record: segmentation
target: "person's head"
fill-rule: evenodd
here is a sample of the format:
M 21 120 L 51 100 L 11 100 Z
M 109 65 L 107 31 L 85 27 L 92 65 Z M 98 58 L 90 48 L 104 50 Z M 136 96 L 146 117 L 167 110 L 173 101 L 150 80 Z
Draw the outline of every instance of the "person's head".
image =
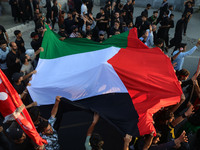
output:
M 49 19 L 47 19 L 46 22 L 47 25 L 50 25 L 51 23 Z
M 133 28 L 133 22 L 131 20 L 128 24 L 128 28 Z
M 30 61 L 31 61 L 31 59 L 29 55 L 28 54 L 24 54 L 24 53 L 20 55 L 20 60 L 22 64 L 26 63 Z
M 131 4 L 132 2 L 132 0 L 127 0 L 127 4 Z
M 115 18 L 119 18 L 119 12 L 115 12 Z
M 12 75 L 12 78 L 13 82 L 17 83 L 21 83 L 22 80 L 23 82 L 23 75 L 25 74 L 16 72 Z
M 173 11 L 173 5 L 169 5 L 169 10 L 172 11 Z
M 152 142 L 153 144 L 157 144 L 160 140 L 161 134 L 157 132 L 155 137 L 154 137 Z
M 153 14 L 153 16 L 157 18 L 158 16 L 158 11 L 154 11 Z
M 31 107 L 29 110 L 29 113 L 32 120 L 34 124 L 35 125 L 39 125 L 40 122 L 39 117 L 40 119 L 40 112 L 38 107 L 37 106 L 33 106 L 35 107 Z
M 13 143 L 21 144 L 25 141 L 26 137 L 26 135 L 20 127 L 14 127 L 16 128 L 12 127 L 14 128 L 9 128 L 9 130 L 8 134 L 10 138 L 15 142 Z
M 78 27 L 75 25 L 74 25 L 70 28 L 73 30 L 71 31 L 75 33 L 78 32 Z
M 14 52 L 16 52 L 18 48 L 16 43 L 15 42 L 11 42 L 10 45 L 11 50 Z
M 63 17 L 64 19 L 65 15 L 65 11 L 61 11 L 61 17 Z
M 38 8 L 36 10 L 35 8 L 35 13 L 37 16 L 40 12 Z
M 181 48 L 183 53 L 184 52 L 186 51 L 187 44 L 185 43 L 181 43 L 178 47 L 179 51 Z
M 73 12 L 69 11 L 67 13 L 67 18 L 72 18 L 72 13 Z
M 18 38 L 22 36 L 21 31 L 19 30 L 15 30 L 14 33 L 14 35 Z
M 177 77 L 179 81 L 182 81 L 187 80 L 190 74 L 190 72 L 186 69 L 181 69 L 181 70 L 176 72 Z
M 39 39 L 39 37 L 37 33 L 36 32 L 32 32 L 30 36 L 32 39 L 37 40 Z
M 173 20 L 174 18 L 174 14 L 170 14 L 170 20 Z
M 103 7 L 100 8 L 100 13 L 103 14 L 105 13 L 103 12 L 105 12 Z
M 174 120 L 174 116 L 173 112 L 172 112 L 168 110 L 164 110 L 166 109 L 162 110 L 163 111 L 159 112 L 160 113 L 157 117 L 158 121 L 162 124 L 166 124 L 166 125 L 170 123 Z
M 59 31 L 63 33 L 64 31 L 65 33 L 65 25 L 63 23 L 61 26 L 60 24 Z
M 86 34 L 86 38 L 88 39 L 92 39 L 92 33 L 93 35 L 92 31 L 87 31 Z
M 53 0 L 53 3 L 56 7 L 57 3 L 57 0 Z
M 43 120 L 43 121 L 39 123 L 38 128 L 38 132 L 44 135 L 48 136 L 53 135 L 53 130 L 50 124 L 47 120 Z
M 192 7 L 192 3 L 190 2 L 188 2 L 187 6 L 188 4 L 188 8 L 191 8 Z
M 92 148 L 92 150 L 101 150 L 104 143 L 104 142 L 99 134 L 93 133 L 91 136 L 89 141 Z
M 0 48 L 5 51 L 7 46 L 7 42 L 5 40 L 1 40 L 0 43 Z
M 92 25 L 88 24 L 86 26 L 86 31 L 90 31 L 91 30 L 91 26 Z
M 154 33 L 157 29 L 157 26 L 156 25 L 152 25 L 152 30 Z
M 144 23 L 147 19 L 147 14 L 142 14 L 142 20 Z
M 148 11 L 151 7 L 151 4 L 148 3 L 146 6 L 146 8 Z
M 163 46 L 164 42 L 164 40 L 159 38 L 155 40 L 154 45 L 157 47 L 161 48 Z
M 104 39 L 104 35 L 105 35 L 104 31 L 100 30 L 102 31 L 99 31 L 98 35 L 100 40 L 103 40 Z
M 142 32 L 142 37 L 145 38 L 149 36 L 149 34 L 148 30 Z
M 115 21 L 114 23 L 114 27 L 115 29 L 119 29 L 120 25 L 119 21 Z
M 89 2 L 86 0 L 82 0 L 83 5 L 84 4 L 87 4 Z
M 167 0 L 163 0 L 163 2 L 167 2 Z

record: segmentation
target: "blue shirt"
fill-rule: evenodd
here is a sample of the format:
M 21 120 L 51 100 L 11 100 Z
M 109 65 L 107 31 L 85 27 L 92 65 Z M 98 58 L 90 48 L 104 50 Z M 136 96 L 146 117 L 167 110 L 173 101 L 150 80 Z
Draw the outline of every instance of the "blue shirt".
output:
M 192 49 L 186 52 L 181 52 L 177 57 L 172 63 L 175 64 L 173 63 L 177 63 L 177 64 L 174 68 L 175 70 L 180 71 L 182 68 L 184 61 L 184 57 L 187 56 L 191 55 L 197 48 L 197 46 L 194 46 Z M 180 50 L 176 50 L 173 54 L 174 57 L 179 51 Z

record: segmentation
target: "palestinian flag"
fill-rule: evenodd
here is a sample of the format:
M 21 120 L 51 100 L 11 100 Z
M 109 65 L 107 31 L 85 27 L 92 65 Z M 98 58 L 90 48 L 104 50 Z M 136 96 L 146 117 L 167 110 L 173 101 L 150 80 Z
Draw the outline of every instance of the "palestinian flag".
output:
M 44 36 L 42 46 L 45 50 L 41 52 L 36 74 L 32 78 L 31 85 L 28 89 L 32 98 L 40 105 L 44 105 L 53 104 L 56 96 L 62 96 L 68 99 L 75 104 L 78 103 L 88 109 L 98 112 L 101 116 L 112 124 L 120 131 L 124 134 L 128 133 L 134 136 L 148 134 L 155 130 L 153 123 L 152 115 L 163 107 L 179 103 L 182 92 L 181 87 L 176 77 L 173 67 L 169 58 L 158 48 L 154 48 L 150 49 L 137 38 L 137 29 L 135 28 L 127 32 L 114 36 L 101 43 L 97 43 L 87 39 L 81 39 L 73 38 L 62 41 L 59 40 L 60 36 L 50 30 L 47 30 Z

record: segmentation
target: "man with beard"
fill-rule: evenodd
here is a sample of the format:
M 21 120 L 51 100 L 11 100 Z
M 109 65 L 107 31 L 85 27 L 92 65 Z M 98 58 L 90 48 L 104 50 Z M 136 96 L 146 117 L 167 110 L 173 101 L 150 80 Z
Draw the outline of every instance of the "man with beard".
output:
M 7 65 L 10 78 L 15 72 L 19 72 L 21 67 L 20 65 L 20 61 L 18 52 L 18 48 L 15 42 L 11 42 L 10 45 L 11 50 L 8 54 L 6 60 Z
M 38 131 L 43 139 L 45 139 L 48 143 L 49 144 L 45 145 L 46 150 L 59 150 L 60 146 L 58 142 L 58 135 L 56 131 L 53 127 L 56 120 L 55 116 L 56 116 L 58 109 L 58 108 L 60 101 L 60 96 L 58 96 L 57 95 L 56 100 L 51 112 L 51 116 L 47 122 L 46 120 L 41 122 L 40 123 L 38 126 Z

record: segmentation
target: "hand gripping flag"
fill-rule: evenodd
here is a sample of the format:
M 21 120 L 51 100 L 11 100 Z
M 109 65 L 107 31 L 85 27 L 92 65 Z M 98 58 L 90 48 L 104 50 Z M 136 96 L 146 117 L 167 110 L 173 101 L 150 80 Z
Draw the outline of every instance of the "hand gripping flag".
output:
M 9 81 L 0 68 L 0 111 L 4 118 L 5 118 L 4 122 L 15 119 L 24 131 L 37 145 L 42 146 L 44 142 L 45 144 L 47 143 L 46 140 L 42 139 L 36 130 L 34 125 L 29 114 L 26 109 L 20 98 L 18 94 Z

